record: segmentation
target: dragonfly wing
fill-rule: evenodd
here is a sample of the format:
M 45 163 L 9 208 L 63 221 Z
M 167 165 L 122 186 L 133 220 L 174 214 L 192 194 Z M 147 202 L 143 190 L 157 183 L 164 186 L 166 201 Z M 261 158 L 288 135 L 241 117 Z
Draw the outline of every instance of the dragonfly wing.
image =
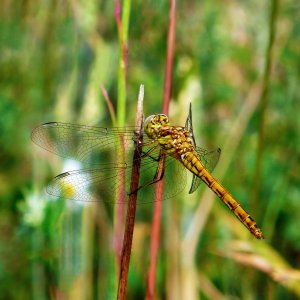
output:
M 221 153 L 221 149 L 219 148 L 212 150 L 206 150 L 202 148 L 198 147 L 196 147 L 196 151 L 201 161 L 204 166 L 210 173 L 213 171 L 217 164 L 219 160 Z
M 196 144 L 194 136 L 192 121 L 192 105 L 190 102 L 189 110 L 189 114 L 187 118 L 185 123 L 185 127 L 188 131 L 190 135 L 190 136 L 192 139 L 194 146 L 196 146 Z
M 209 151 L 199 147 L 196 147 L 196 151 L 200 160 L 204 166 L 210 173 L 213 171 L 219 160 L 221 152 L 221 149 L 219 148 L 212 150 Z M 190 194 L 194 192 L 199 186 L 202 182 L 200 178 L 199 178 L 193 174 L 192 183 L 189 192 Z
M 59 175 L 54 178 L 47 187 L 47 193 L 56 197 L 62 197 L 66 199 L 78 201 L 96 201 L 100 199 L 107 202 L 112 202 L 116 201 L 111 197 L 114 197 L 115 193 L 122 185 L 122 179 L 119 175 L 127 172 L 128 168 L 124 163 L 124 167 L 116 166 L 111 166 L 105 165 L 104 168 L 96 169 L 85 169 L 66 172 Z
M 101 201 L 113 203 L 117 203 L 121 201 L 117 198 L 118 193 L 124 191 L 125 193 L 122 201 L 127 202 L 130 191 L 130 183 L 132 166 L 124 164 L 123 168 L 119 165 L 112 165 L 107 164 L 100 165 L 98 169 L 85 169 L 66 172 L 59 175 L 54 178 L 47 187 L 47 192 L 51 195 L 69 200 L 82 201 L 88 202 L 95 201 Z M 184 189 L 186 181 L 186 170 L 174 158 L 166 157 L 166 167 L 163 177 L 165 181 L 164 188 L 163 199 L 172 198 Z M 157 170 L 157 162 L 151 158 L 143 158 L 141 165 L 140 180 L 139 186 L 143 187 L 138 192 L 138 204 L 153 202 L 154 198 L 156 185 L 153 181 Z M 179 184 L 174 185 L 174 176 L 178 180 Z
M 132 150 L 134 145 L 134 135 L 135 127 L 113 128 L 109 128 L 92 126 L 88 126 L 72 124 L 56 122 L 50 122 L 39 126 L 32 131 L 32 139 L 34 143 L 50 152 L 51 152 L 62 157 L 76 159 L 81 161 L 85 161 L 93 155 L 101 153 L 103 154 L 102 160 L 108 161 L 104 153 L 109 153 L 115 155 L 122 144 L 125 150 L 130 149 Z
M 164 199 L 170 199 L 183 192 L 186 186 L 187 180 L 187 169 L 180 163 L 175 159 L 171 157 L 167 156 L 166 160 L 164 178 L 165 183 L 164 186 Z

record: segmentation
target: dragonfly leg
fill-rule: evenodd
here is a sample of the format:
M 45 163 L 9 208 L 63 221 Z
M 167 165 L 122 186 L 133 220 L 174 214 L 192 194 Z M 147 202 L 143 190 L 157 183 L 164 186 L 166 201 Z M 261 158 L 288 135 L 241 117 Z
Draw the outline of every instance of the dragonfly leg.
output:
M 151 148 L 146 152 L 143 151 L 142 154 L 142 158 L 148 157 L 157 162 L 161 159 L 161 155 L 160 154 L 157 158 L 150 155 L 150 153 L 154 151 L 157 147 L 156 146 Z
M 146 151 L 142 151 L 142 155 L 141 157 L 143 158 L 148 157 L 152 159 L 157 162 L 159 162 L 162 157 L 162 155 L 161 151 L 157 157 L 155 157 L 151 155 L 150 156 L 151 152 L 152 152 L 156 150 L 157 150 L 157 146 L 155 146 L 151 148 L 145 152 Z
M 164 176 L 164 168 L 160 173 L 159 170 L 159 165 L 156 170 L 156 172 L 154 178 L 150 181 L 140 186 L 134 191 L 133 191 L 128 194 L 129 196 L 134 193 L 135 193 L 139 190 L 146 187 L 156 183 L 162 180 Z

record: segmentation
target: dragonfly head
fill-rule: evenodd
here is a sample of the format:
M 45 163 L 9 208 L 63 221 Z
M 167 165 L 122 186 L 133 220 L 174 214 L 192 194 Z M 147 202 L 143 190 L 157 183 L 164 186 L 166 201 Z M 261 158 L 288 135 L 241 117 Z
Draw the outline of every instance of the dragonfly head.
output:
M 157 115 L 152 115 L 148 116 L 144 122 L 144 130 L 146 134 L 147 134 L 149 138 L 155 139 L 161 128 L 162 127 L 170 124 L 169 123 L 168 117 L 164 114 L 155 114 Z

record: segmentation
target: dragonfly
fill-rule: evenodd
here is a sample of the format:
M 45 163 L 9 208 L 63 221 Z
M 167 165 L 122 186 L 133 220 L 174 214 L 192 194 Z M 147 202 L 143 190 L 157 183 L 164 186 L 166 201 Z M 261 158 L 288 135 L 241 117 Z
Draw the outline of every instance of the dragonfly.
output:
M 74 159 L 81 162 L 83 167 L 89 167 L 62 173 L 54 178 L 47 187 L 47 192 L 52 195 L 78 201 L 98 201 L 119 202 L 118 197 L 114 197 L 124 186 L 127 194 L 132 193 L 129 189 L 129 174 L 135 161 L 132 161 L 132 154 L 137 144 L 135 132 L 140 129 L 133 127 L 111 127 L 113 128 L 80 125 L 58 122 L 49 122 L 36 127 L 32 133 L 32 139 L 35 144 L 59 156 L 70 159 Z M 189 193 L 196 192 L 201 182 L 205 183 L 222 201 L 234 214 L 241 223 L 258 239 L 264 239 L 263 233 L 253 218 L 244 210 L 240 204 L 211 174 L 219 159 L 221 151 L 219 148 L 209 151 L 197 146 L 195 140 L 192 122 L 191 106 L 184 126 L 175 126 L 170 124 L 168 117 L 164 114 L 151 115 L 144 120 L 142 131 L 142 145 L 140 179 L 139 198 L 138 203 L 148 202 L 149 196 L 154 190 L 154 186 L 159 180 L 164 179 L 165 183 L 163 199 L 172 198 L 184 189 L 186 182 L 186 173 L 192 173 L 192 180 Z M 164 171 L 157 179 L 159 161 L 164 158 Z M 181 184 L 174 184 L 175 176 Z M 100 195 L 95 199 L 95 194 Z

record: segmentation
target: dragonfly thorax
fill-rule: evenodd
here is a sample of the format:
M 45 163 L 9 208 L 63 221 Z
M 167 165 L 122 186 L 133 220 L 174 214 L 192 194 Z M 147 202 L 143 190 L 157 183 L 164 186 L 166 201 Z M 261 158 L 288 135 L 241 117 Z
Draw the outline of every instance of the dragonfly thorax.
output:
M 152 139 L 154 139 L 158 138 L 159 133 L 162 127 L 169 125 L 169 121 L 168 117 L 164 114 L 155 114 L 157 115 L 152 115 L 148 116 L 144 122 L 144 130 L 148 137 Z

